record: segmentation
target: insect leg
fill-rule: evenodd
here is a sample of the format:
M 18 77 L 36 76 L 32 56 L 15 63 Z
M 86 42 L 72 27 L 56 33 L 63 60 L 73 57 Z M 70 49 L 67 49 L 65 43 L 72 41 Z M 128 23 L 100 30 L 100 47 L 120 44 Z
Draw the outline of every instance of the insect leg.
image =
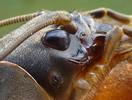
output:
M 94 18 L 102 18 L 105 14 L 106 13 L 105 10 L 106 9 L 100 8 L 97 9 L 84 12 L 82 12 L 82 15 L 89 15 L 93 17 Z
M 125 34 L 130 37 L 132 37 L 132 27 L 128 26 L 129 25 L 126 25 L 122 26 L 122 27 L 124 34 Z
M 108 33 L 106 37 L 106 42 L 104 50 L 103 60 L 102 60 L 104 64 L 109 64 L 110 62 L 112 57 L 113 57 L 115 50 L 116 50 L 120 43 L 120 41 L 123 35 L 123 33 L 122 29 L 118 28 L 120 27 L 115 27 L 114 29 L 109 32 Z
M 112 18 L 116 20 L 125 24 L 130 24 L 132 20 L 132 17 L 128 15 L 123 14 L 107 8 L 100 8 L 98 9 L 97 9 L 85 12 L 81 13 L 84 15 L 89 15 L 93 17 L 94 18 L 101 18 L 107 15 Z

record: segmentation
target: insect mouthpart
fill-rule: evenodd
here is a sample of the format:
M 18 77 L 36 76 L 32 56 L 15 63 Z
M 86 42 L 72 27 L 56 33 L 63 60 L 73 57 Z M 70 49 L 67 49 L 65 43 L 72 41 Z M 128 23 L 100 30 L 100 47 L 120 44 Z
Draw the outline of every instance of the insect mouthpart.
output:
M 73 55 L 72 58 L 68 58 L 67 60 L 76 64 L 84 65 L 84 64 L 88 63 L 89 59 L 88 60 L 88 55 L 87 50 L 83 47 L 82 47 L 77 51 L 76 55 Z
M 87 55 L 89 60 L 90 61 L 86 63 L 88 64 L 92 64 L 90 63 L 97 62 L 99 59 L 100 61 L 101 56 L 102 57 L 104 50 L 105 44 L 105 40 L 106 36 L 103 34 L 95 34 L 93 35 L 86 38 L 88 39 L 84 39 L 81 41 L 87 51 Z

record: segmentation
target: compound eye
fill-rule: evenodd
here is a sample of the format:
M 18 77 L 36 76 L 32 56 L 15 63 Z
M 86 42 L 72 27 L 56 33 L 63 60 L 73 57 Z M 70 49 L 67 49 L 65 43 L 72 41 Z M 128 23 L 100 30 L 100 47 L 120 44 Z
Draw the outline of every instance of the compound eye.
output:
M 50 31 L 45 34 L 41 39 L 41 40 L 43 44 L 44 45 L 48 47 L 63 51 L 67 49 L 69 47 L 70 41 L 69 33 L 65 32 L 64 30 L 56 29 L 51 31 Z

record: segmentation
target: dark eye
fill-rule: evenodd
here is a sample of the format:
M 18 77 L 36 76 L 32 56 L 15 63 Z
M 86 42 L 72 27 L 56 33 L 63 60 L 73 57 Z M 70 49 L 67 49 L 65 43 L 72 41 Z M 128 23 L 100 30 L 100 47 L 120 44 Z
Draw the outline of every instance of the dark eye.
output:
M 43 36 L 41 40 L 43 44 L 44 45 L 49 47 L 52 48 L 59 50 L 63 50 L 62 51 L 67 49 L 69 46 L 70 42 L 70 38 L 68 33 L 62 30 L 56 29 L 57 30 L 53 30 L 48 32 Z

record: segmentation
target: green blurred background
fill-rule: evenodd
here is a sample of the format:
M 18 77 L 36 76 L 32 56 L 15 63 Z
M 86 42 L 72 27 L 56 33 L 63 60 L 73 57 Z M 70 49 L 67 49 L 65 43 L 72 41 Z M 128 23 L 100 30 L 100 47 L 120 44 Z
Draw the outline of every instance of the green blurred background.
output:
M 89 10 L 101 7 L 105 7 L 113 9 L 120 12 L 128 14 L 132 14 L 132 0 L 0 0 L 0 20 L 3 19 L 14 16 L 24 14 L 29 13 L 40 10 L 44 9 L 51 10 L 63 10 L 72 11 L 76 10 L 83 11 Z M 16 24 L 18 25 L 14 25 L 3 27 L 0 30 L 0 37 L 12 30 L 21 25 L 22 24 Z

